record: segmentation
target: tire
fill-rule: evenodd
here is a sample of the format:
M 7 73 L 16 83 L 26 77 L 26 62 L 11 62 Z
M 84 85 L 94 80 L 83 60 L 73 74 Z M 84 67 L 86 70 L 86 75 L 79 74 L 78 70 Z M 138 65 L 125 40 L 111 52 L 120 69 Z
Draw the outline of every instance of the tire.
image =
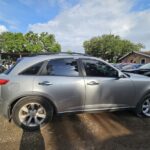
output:
M 137 116 L 142 117 L 146 117 L 150 118 L 150 94 L 148 94 L 144 96 L 141 101 L 137 104 L 136 111 Z
M 51 120 L 52 120 L 53 112 L 53 106 L 45 99 L 41 97 L 31 96 L 27 97 L 25 97 L 20 99 L 15 105 L 12 110 L 12 116 L 13 120 L 17 126 L 21 127 L 24 130 L 32 131 L 37 130 L 44 126 L 45 125 Z

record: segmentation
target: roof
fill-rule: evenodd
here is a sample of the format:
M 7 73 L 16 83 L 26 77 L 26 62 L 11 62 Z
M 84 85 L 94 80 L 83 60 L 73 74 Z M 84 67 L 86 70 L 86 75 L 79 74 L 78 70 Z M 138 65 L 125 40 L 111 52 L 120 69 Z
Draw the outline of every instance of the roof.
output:
M 131 54 L 135 53 L 134 54 L 142 55 L 142 56 L 150 58 L 150 51 L 146 51 L 140 52 L 133 51 L 131 52 L 130 52 L 126 54 L 120 58 L 119 57 L 119 61 L 125 58 Z
M 40 62 L 47 61 L 53 59 L 73 58 L 77 59 L 79 58 L 83 58 L 87 59 L 92 58 L 90 59 L 100 60 L 104 62 L 102 59 L 90 56 L 83 55 L 81 54 L 82 55 L 78 54 L 45 54 L 45 55 L 43 54 L 41 55 L 39 55 L 23 57 L 22 59 L 11 72 L 11 74 L 17 75 L 17 74 L 23 70 L 24 70 L 29 67 Z

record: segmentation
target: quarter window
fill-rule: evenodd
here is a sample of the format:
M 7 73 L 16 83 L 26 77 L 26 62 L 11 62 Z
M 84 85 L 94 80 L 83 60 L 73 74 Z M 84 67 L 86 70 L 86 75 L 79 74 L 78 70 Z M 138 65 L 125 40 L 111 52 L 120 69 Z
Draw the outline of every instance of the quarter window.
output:
M 77 62 L 76 60 L 72 59 L 68 58 L 70 59 L 57 59 L 49 61 L 49 62 L 46 69 L 47 69 L 47 75 L 56 76 L 79 76 L 79 72 Z
M 30 67 L 21 73 L 19 74 L 26 75 L 36 75 L 39 71 L 43 64 L 43 62 L 36 64 Z
M 93 77 L 116 77 L 118 73 L 117 70 L 116 70 L 110 66 L 100 61 L 94 60 L 84 60 L 82 61 L 85 69 L 86 75 L 86 76 Z

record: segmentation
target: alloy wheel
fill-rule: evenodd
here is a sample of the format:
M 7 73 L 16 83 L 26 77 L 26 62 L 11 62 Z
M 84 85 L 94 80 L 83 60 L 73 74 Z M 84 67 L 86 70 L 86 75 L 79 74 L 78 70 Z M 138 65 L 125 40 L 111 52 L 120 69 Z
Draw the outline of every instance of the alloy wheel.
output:
M 29 103 L 25 105 L 20 108 L 19 113 L 19 119 L 22 124 L 29 127 L 34 127 L 39 126 L 45 121 L 46 117 L 46 111 L 45 109 L 41 104 L 37 103 Z
M 142 113 L 146 116 L 150 117 L 150 99 L 146 99 L 142 105 Z

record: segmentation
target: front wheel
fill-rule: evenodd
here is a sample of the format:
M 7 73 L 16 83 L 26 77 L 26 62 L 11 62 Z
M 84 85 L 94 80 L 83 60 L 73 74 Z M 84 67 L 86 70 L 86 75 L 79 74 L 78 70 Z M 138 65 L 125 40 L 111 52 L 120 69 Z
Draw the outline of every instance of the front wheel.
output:
M 137 115 L 141 116 L 150 117 L 150 94 L 149 94 L 145 96 L 142 100 L 137 106 L 136 113 L 137 111 Z
M 15 123 L 20 127 L 26 130 L 30 130 L 31 131 L 36 130 L 48 123 L 49 120 L 52 119 L 53 111 L 53 107 L 44 98 L 38 97 L 27 97 L 23 98 L 16 103 L 12 111 L 12 116 Z

